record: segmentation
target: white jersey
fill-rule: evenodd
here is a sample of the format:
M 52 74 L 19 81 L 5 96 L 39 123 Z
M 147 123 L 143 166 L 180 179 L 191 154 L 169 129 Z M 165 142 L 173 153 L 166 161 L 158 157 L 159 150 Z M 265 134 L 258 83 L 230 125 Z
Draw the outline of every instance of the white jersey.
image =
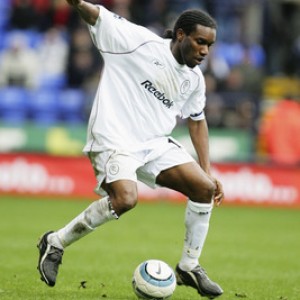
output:
M 198 66 L 192 69 L 185 65 L 180 65 L 175 59 L 170 48 L 171 40 L 162 38 L 145 28 L 132 23 L 100 6 L 100 14 L 95 26 L 89 26 L 92 39 L 104 59 L 104 64 L 98 88 L 93 105 L 88 126 L 87 144 L 84 148 L 84 152 L 98 152 L 110 149 L 132 151 L 145 148 L 145 143 L 151 145 L 150 143 L 170 134 L 175 126 L 177 116 L 184 118 L 191 117 L 196 120 L 204 119 L 203 111 L 205 104 L 205 85 L 202 73 Z

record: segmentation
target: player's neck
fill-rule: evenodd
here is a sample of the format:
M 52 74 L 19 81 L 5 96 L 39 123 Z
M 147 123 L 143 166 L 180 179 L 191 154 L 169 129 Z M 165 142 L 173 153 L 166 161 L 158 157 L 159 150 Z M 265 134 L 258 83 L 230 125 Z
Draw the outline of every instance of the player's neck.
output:
M 184 63 L 182 57 L 180 53 L 180 48 L 179 50 L 178 42 L 176 41 L 171 41 L 170 45 L 170 49 L 175 59 L 180 65 L 184 65 Z

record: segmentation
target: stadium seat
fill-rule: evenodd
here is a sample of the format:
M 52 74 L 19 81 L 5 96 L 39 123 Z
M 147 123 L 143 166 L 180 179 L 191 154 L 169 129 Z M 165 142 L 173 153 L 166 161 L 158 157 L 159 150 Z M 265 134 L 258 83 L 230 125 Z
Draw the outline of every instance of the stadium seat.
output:
M 0 8 L 5 8 L 9 9 L 11 6 L 11 0 L 1 0 L 0 4 Z
M 67 79 L 65 74 L 62 74 L 58 75 L 51 75 L 41 76 L 39 79 L 39 88 L 44 89 L 61 89 L 66 85 Z
M 52 125 L 59 122 L 59 109 L 58 105 L 59 97 L 59 91 L 54 89 L 39 89 L 39 90 L 32 92 L 32 97 L 30 98 L 30 102 L 29 106 L 30 110 L 30 119 L 34 122 L 40 125 Z
M 3 122 L 13 124 L 18 124 L 26 122 L 28 115 L 28 108 L 29 94 L 27 90 L 22 88 L 16 87 L 6 87 L 1 89 L 0 90 L 0 120 Z
M 3 11 L 3 9 L 0 14 L 0 29 L 2 30 L 6 28 L 8 26 L 9 22 L 9 15 L 7 11 Z M 1 10 L 1 6 L 0 8 Z
M 62 91 L 61 90 L 59 104 L 61 117 L 64 122 L 69 123 L 79 123 L 83 121 L 84 119 L 84 92 L 78 89 L 67 89 Z
M 10 0 L 1 0 L 0 3 L 0 30 L 8 29 L 6 28 L 9 26 L 10 18 L 10 12 L 11 8 L 10 7 L 11 5 Z
M 0 23 L 0 50 L 1 52 L 4 47 L 4 41 L 6 33 L 6 32 L 5 30 L 1 28 L 1 20 Z
M 16 30 L 7 31 L 4 36 L 3 40 L 1 42 L 2 48 L 9 48 L 12 42 L 13 41 L 17 39 L 24 41 L 27 46 L 31 48 L 35 48 L 38 46 L 42 39 L 42 35 L 36 31 L 32 30 L 20 30 L 16 29 Z
M 28 42 L 29 47 L 33 48 L 37 48 L 40 44 L 42 41 L 42 34 L 39 32 L 35 30 L 27 30 L 23 31 L 25 35 Z

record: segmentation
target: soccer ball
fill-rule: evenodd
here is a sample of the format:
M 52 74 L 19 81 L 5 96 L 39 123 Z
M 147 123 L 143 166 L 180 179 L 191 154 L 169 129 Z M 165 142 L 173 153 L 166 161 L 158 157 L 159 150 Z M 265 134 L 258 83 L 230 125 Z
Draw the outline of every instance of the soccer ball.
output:
M 174 272 L 172 268 L 166 263 L 160 260 L 152 259 L 143 262 L 137 266 L 134 272 L 132 282 L 133 289 L 138 298 L 141 299 L 162 300 L 167 299 L 171 297 L 176 287 L 176 280 Z

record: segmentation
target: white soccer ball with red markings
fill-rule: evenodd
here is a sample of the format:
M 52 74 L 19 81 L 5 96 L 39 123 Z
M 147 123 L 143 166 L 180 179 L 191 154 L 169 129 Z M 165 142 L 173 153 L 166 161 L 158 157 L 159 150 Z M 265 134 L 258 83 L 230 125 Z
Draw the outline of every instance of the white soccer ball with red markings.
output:
M 134 272 L 132 282 L 133 289 L 138 298 L 141 299 L 162 300 L 170 298 L 174 292 L 176 287 L 176 280 L 174 272 L 172 268 L 168 264 L 163 261 L 155 259 L 152 259 L 145 261 L 138 265 Z

